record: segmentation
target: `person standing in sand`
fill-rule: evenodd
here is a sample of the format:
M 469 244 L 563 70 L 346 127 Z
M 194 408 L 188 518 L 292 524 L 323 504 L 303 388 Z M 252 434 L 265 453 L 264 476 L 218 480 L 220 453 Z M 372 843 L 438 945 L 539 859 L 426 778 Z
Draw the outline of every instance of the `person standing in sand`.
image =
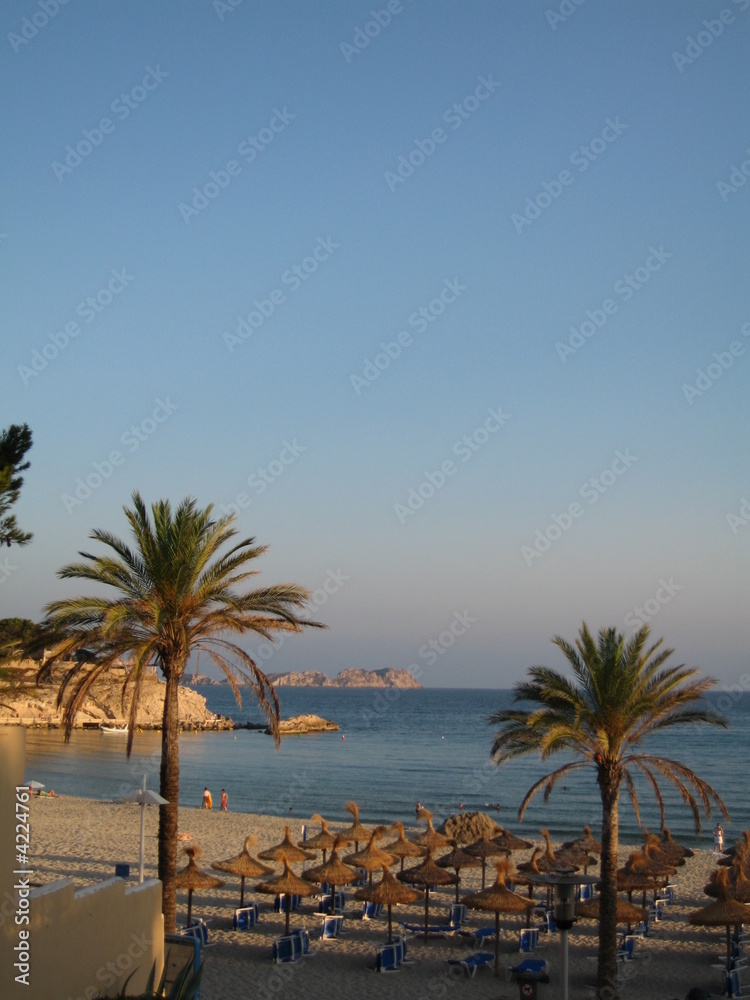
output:
M 204 787 L 202 802 L 202 808 L 212 810 L 212 797 L 210 792 L 207 787 Z
M 714 854 L 717 855 L 723 853 L 723 841 L 724 837 L 723 833 L 723 829 L 719 821 L 713 829 L 714 843 Z
M 220 807 L 220 811 L 228 812 L 228 803 L 227 794 L 224 788 L 221 791 Z

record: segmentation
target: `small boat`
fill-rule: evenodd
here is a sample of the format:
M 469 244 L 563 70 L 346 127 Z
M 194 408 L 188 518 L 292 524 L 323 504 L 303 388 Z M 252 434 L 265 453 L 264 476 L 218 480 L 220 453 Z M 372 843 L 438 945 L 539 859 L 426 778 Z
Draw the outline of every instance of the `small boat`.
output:
M 122 726 L 100 724 L 99 728 L 102 733 L 109 734 L 127 735 L 128 729 L 127 725 L 120 725 Z

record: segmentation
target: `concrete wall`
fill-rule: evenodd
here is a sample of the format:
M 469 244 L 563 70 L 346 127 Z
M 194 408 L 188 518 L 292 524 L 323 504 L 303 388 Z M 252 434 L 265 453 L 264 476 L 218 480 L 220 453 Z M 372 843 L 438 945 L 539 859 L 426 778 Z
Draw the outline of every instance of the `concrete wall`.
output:
M 16 869 L 16 786 L 23 782 L 25 762 L 25 731 L 17 728 L 1 728 L 0 733 L 0 866 L 0 996 L 30 1000 L 89 1000 L 98 995 L 115 996 L 129 975 L 128 993 L 143 991 L 151 968 L 155 965 L 157 981 L 163 967 L 164 937 L 161 910 L 161 883 L 154 879 L 130 887 L 118 877 L 78 890 L 68 878 L 31 890 L 26 907 L 25 892 L 18 889 L 24 877 L 13 873 Z M 25 970 L 14 968 L 14 962 L 23 957 L 15 948 L 26 940 L 29 948 L 28 986 L 15 980 Z M 28 861 L 33 869 L 33 854 Z M 33 825 L 30 835 L 33 849 Z

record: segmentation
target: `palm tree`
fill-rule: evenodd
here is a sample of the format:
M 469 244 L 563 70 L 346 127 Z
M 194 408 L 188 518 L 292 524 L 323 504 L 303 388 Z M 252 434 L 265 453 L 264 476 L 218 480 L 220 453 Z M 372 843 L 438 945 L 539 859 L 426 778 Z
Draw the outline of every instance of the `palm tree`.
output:
M 66 739 L 70 737 L 76 714 L 94 682 L 125 657 L 127 672 L 122 694 L 124 704 L 128 688 L 132 693 L 128 723 L 127 754 L 131 752 L 143 678 L 149 665 L 156 663 L 165 681 L 159 793 L 170 803 L 160 807 L 158 842 L 158 876 L 163 884 L 163 910 L 166 932 L 174 932 L 176 920 L 176 859 L 178 826 L 179 757 L 179 685 L 192 651 L 203 651 L 226 676 L 240 705 L 238 682 L 249 685 L 278 744 L 279 702 L 272 684 L 250 656 L 230 638 L 252 631 L 271 641 L 278 630 L 301 631 L 303 626 L 321 627 L 319 623 L 301 619 L 295 611 L 306 603 L 308 591 L 288 583 L 241 593 L 234 589 L 255 573 L 250 564 L 267 550 L 252 538 L 236 541 L 221 555 L 219 549 L 234 538 L 233 515 L 212 519 L 212 505 L 200 510 L 193 498 L 185 498 L 173 514 L 169 501 L 162 500 L 151 505 L 151 517 L 138 492 L 133 493 L 133 509 L 123 508 L 133 537 L 133 548 L 107 531 L 95 530 L 90 536 L 110 550 L 101 556 L 79 553 L 85 561 L 63 567 L 58 574 L 63 579 L 84 579 L 114 590 L 98 595 L 55 601 L 46 608 L 45 634 L 54 651 L 41 668 L 40 679 L 50 674 L 53 663 L 85 648 L 95 652 L 95 663 L 77 663 L 65 673 L 57 698 L 63 712 Z
M 663 639 L 646 648 L 650 629 L 645 625 L 628 641 L 612 627 L 601 629 L 595 642 L 584 621 L 574 647 L 558 635 L 552 640 L 563 652 L 573 673 L 573 680 L 545 666 L 530 667 L 530 680 L 516 684 L 514 700 L 532 707 L 504 709 L 491 715 L 488 723 L 497 727 L 491 753 L 498 765 L 524 754 L 539 753 L 543 761 L 560 751 L 572 753 L 574 759 L 541 778 L 528 790 L 519 810 L 519 820 L 533 797 L 543 786 L 545 802 L 563 774 L 591 765 L 595 766 L 602 806 L 601 905 L 597 984 L 598 996 L 616 996 L 616 919 L 618 827 L 618 805 L 621 786 L 626 788 L 640 824 L 639 806 L 633 774 L 641 774 L 652 791 L 660 808 L 663 827 L 665 810 L 659 778 L 673 784 L 692 810 L 697 833 L 700 829 L 700 805 L 710 816 L 713 802 L 726 817 L 727 811 L 717 792 L 690 769 L 678 761 L 642 752 L 640 746 L 648 736 L 677 726 L 707 723 L 726 727 L 726 721 L 701 703 L 702 696 L 716 683 L 712 678 L 697 679 L 697 669 L 664 665 L 673 650 L 660 649 Z

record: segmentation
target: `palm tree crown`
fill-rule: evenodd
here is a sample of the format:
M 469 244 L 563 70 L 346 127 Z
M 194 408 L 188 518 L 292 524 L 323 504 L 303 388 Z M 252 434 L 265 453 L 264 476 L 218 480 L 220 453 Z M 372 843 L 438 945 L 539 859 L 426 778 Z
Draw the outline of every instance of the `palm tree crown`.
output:
M 54 663 L 85 647 L 97 653 L 95 663 L 78 663 L 65 673 L 58 696 L 68 738 L 78 710 L 95 680 L 125 657 L 127 669 L 122 701 L 131 690 L 127 752 L 131 751 L 142 683 L 148 665 L 157 664 L 166 683 L 162 730 L 161 793 L 170 803 L 160 808 L 159 849 L 159 876 L 164 884 L 165 929 L 174 930 L 178 781 L 179 685 L 192 651 L 201 651 L 226 675 L 240 703 L 239 683 L 249 685 L 278 743 L 279 702 L 273 686 L 248 653 L 232 640 L 250 630 L 271 641 L 278 630 L 301 631 L 303 626 L 322 627 L 297 615 L 309 597 L 306 589 L 286 584 L 240 592 L 237 588 L 255 574 L 250 564 L 267 550 L 252 538 L 236 541 L 232 515 L 212 519 L 212 505 L 200 510 L 192 497 L 182 501 L 174 513 L 166 499 L 152 504 L 150 514 L 137 491 L 131 508 L 124 509 L 133 537 L 132 547 L 107 531 L 95 530 L 90 536 L 110 550 L 105 555 L 80 554 L 85 561 L 65 566 L 58 575 L 66 579 L 85 579 L 103 588 L 103 593 L 53 602 L 48 606 L 43 635 L 54 648 L 39 674 L 48 676 Z
M 656 797 L 664 826 L 665 806 L 658 780 L 663 779 L 675 786 L 692 812 L 697 832 L 700 828 L 701 807 L 709 816 L 714 805 L 727 815 L 722 799 L 711 786 L 681 762 L 645 752 L 641 747 L 648 737 L 676 726 L 701 723 L 726 726 L 726 721 L 702 702 L 702 697 L 716 682 L 711 678 L 699 678 L 697 669 L 665 665 L 673 650 L 662 648 L 662 639 L 647 648 L 650 630 L 645 625 L 629 641 L 613 627 L 601 628 L 595 641 L 584 622 L 574 646 L 557 635 L 553 641 L 563 652 L 573 673 L 572 679 L 544 666 L 530 668 L 530 679 L 515 686 L 514 701 L 525 706 L 494 712 L 488 722 L 496 728 L 491 754 L 498 765 L 524 754 L 538 753 L 543 761 L 560 752 L 572 753 L 573 759 L 539 779 L 526 793 L 518 813 L 521 819 L 530 801 L 543 787 L 545 802 L 561 777 L 574 770 L 594 765 L 602 802 L 602 915 L 600 923 L 599 973 L 597 983 L 600 993 L 615 988 L 616 954 L 616 879 L 618 832 L 618 803 L 621 786 L 626 788 L 640 823 L 638 796 L 633 775 L 640 773 Z

